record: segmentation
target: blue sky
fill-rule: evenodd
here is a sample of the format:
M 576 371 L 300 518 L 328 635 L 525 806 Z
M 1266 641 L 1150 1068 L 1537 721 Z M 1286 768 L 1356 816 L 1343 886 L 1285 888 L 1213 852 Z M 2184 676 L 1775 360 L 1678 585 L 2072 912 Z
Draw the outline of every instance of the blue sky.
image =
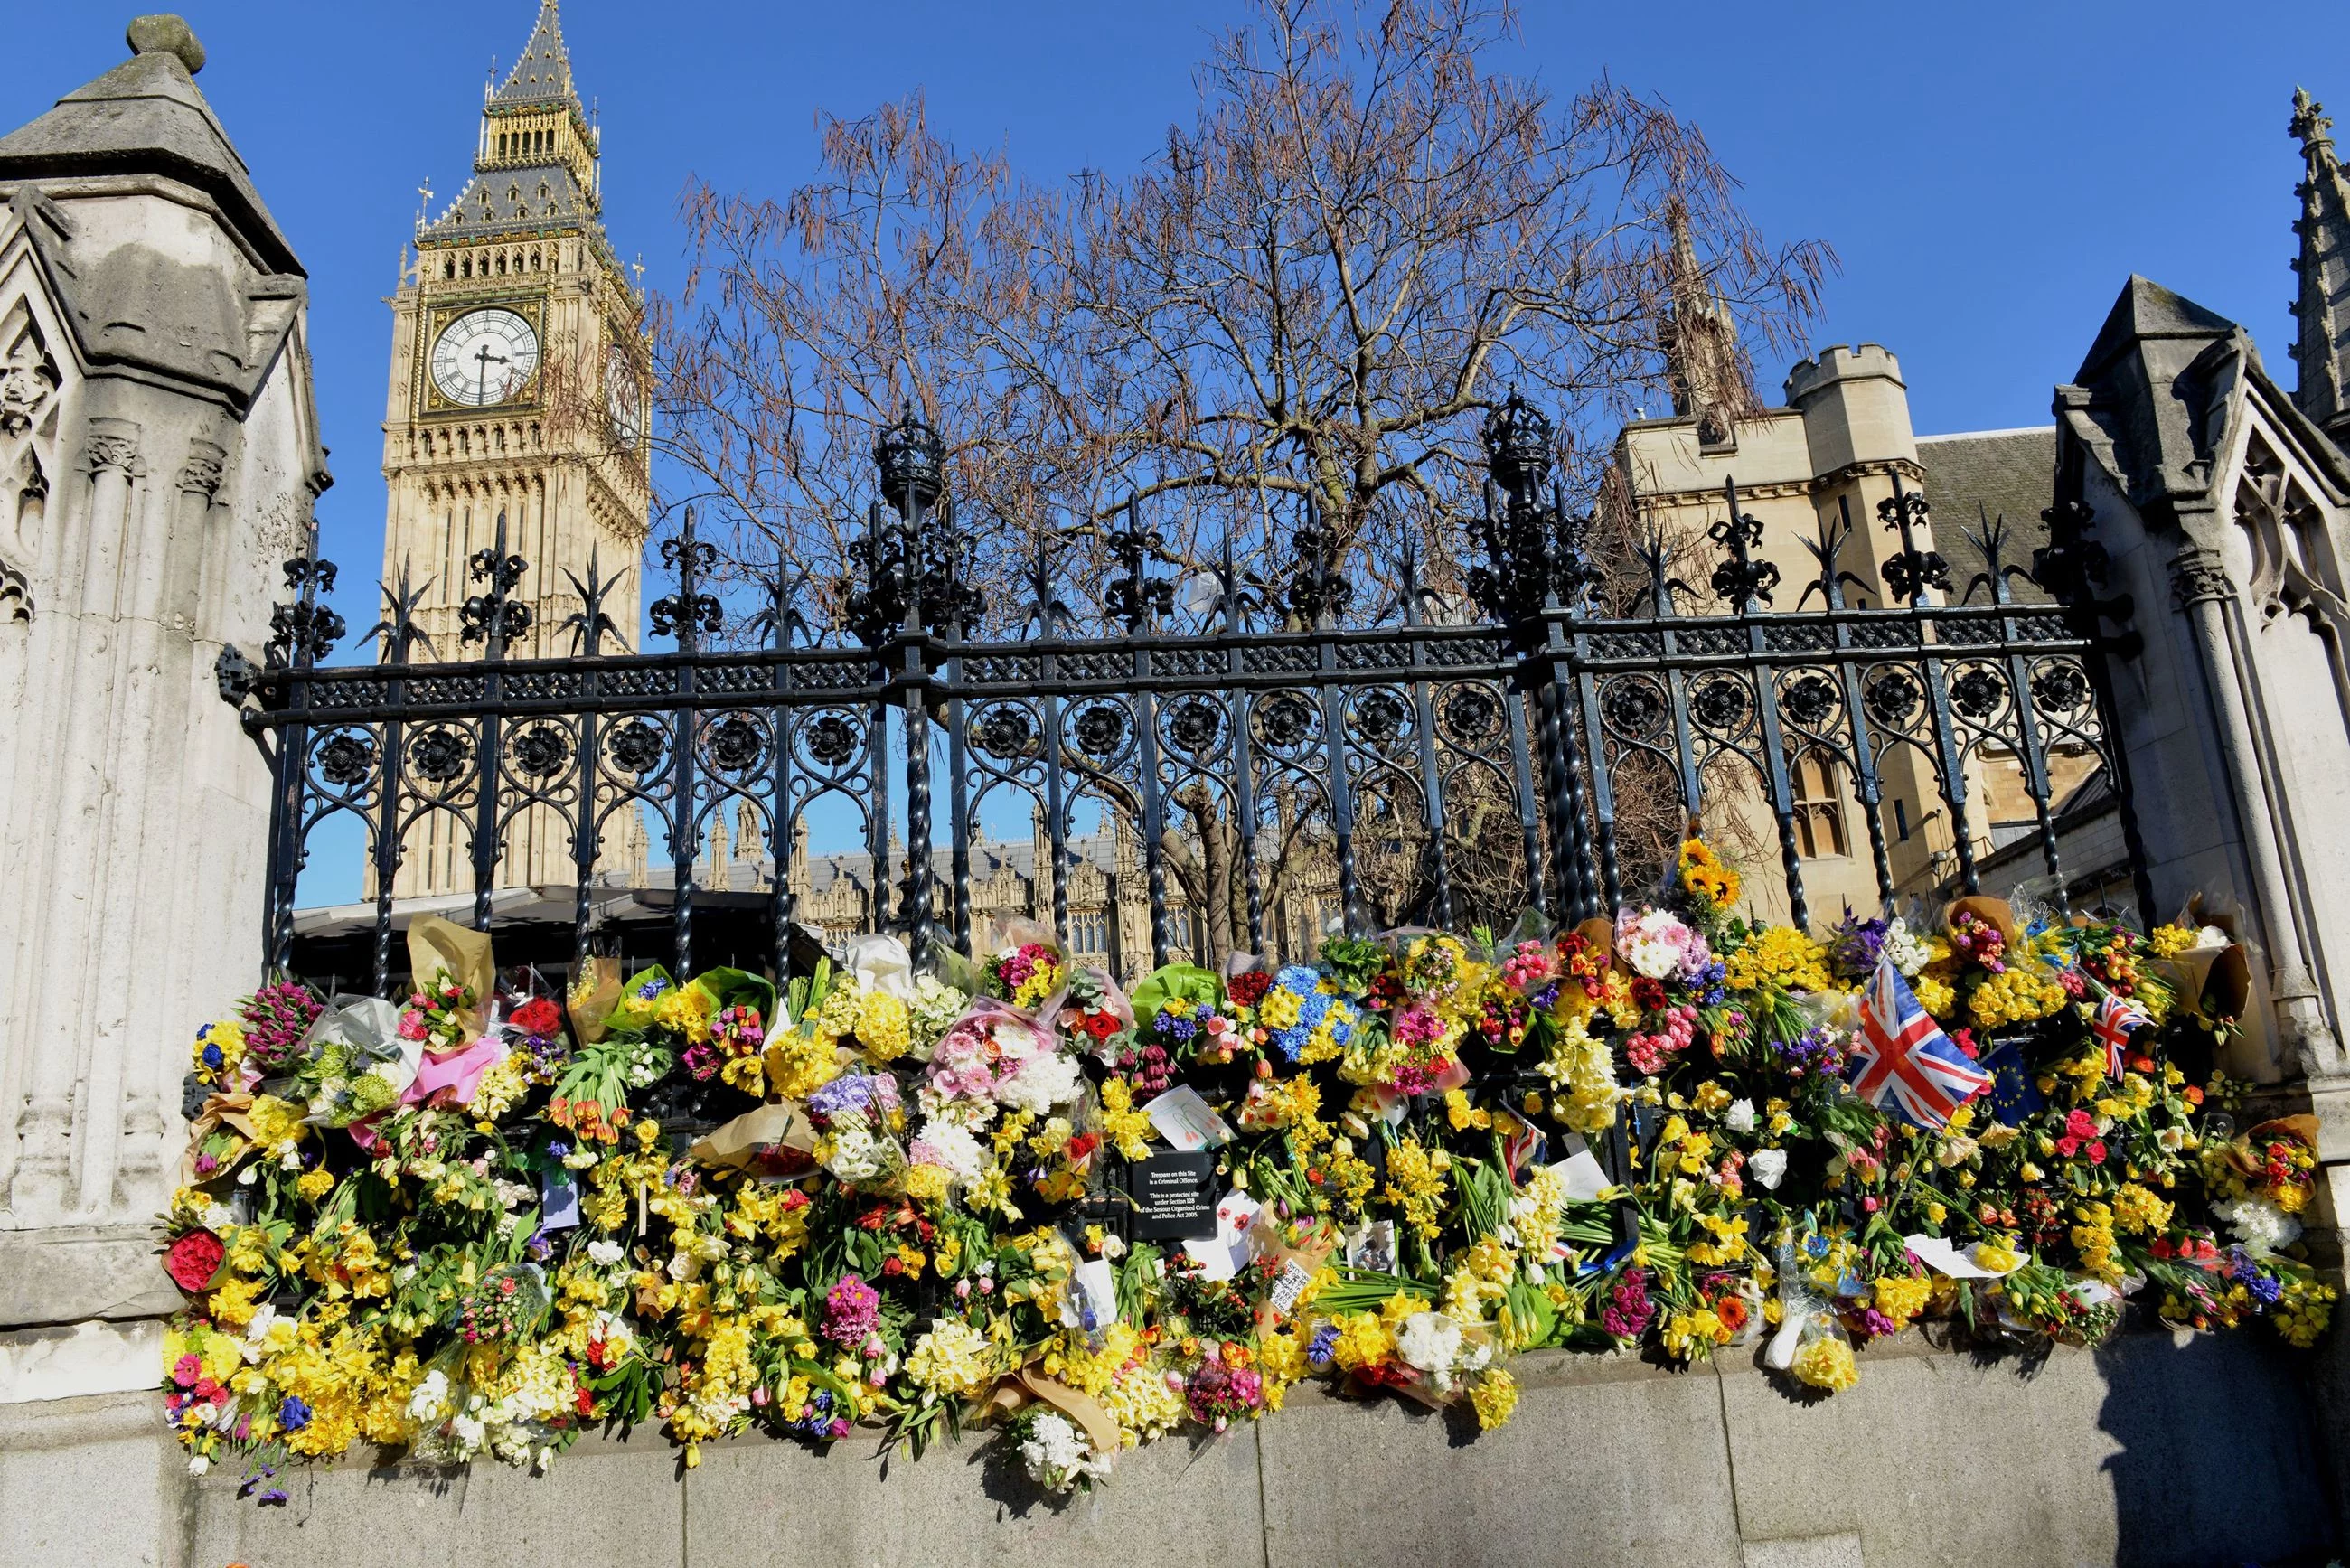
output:
M 2288 386 L 2297 152 L 2284 128 L 2296 82 L 2350 113 L 2350 56 L 2305 45 L 2319 10 L 2309 5 L 2022 3 L 1600 5 L 1535 0 L 1523 7 L 1523 45 L 1505 65 L 1568 93 L 1603 70 L 1700 125 L 1772 239 L 1825 238 L 1842 257 L 1814 342 L 1881 341 L 1901 357 L 1920 433 L 2041 423 L 2129 273 L 2140 272 L 2247 326 Z M 1239 0 L 1084 5 L 1069 0 L 896 0 L 888 5 L 566 0 L 563 17 L 580 90 L 595 99 L 605 132 L 607 223 L 616 246 L 661 288 L 681 270 L 676 200 L 687 178 L 780 197 L 812 169 L 816 110 L 857 114 L 919 87 L 939 128 L 963 144 L 998 145 L 1032 178 L 1133 167 L 1191 107 L 1191 70 L 1210 35 L 1245 16 Z M 394 270 L 426 180 L 445 202 L 466 178 L 485 75 L 521 52 L 536 0 L 192 0 L 183 11 L 212 57 L 200 80 L 310 273 L 312 348 L 337 484 L 320 504 L 327 551 L 362 586 L 380 557 L 383 491 L 378 467 Z M 13 128 L 122 57 L 128 5 L 52 0 L 11 6 L 0 128 Z M 1774 399 L 1789 355 L 1762 364 L 1762 389 Z M 345 607 L 356 626 L 373 618 L 363 588 Z

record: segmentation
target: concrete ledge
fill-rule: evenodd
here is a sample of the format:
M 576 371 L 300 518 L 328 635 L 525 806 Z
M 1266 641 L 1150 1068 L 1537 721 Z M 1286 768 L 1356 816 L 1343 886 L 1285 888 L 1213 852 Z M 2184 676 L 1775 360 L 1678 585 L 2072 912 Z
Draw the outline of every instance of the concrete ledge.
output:
M 190 1480 L 149 1394 L 62 1401 L 0 1409 L 0 1564 L 394 1568 L 627 1563 L 631 1568 L 739 1568 L 778 1560 L 846 1568 L 1042 1563 L 1175 1568 L 1253 1564 L 1665 1564 L 1679 1568 L 1901 1568 L 1954 1563 L 2320 1564 L 2335 1543 L 2326 1450 L 2307 1397 L 2316 1366 L 2253 1333 L 2194 1338 L 2149 1333 L 2036 1360 L 1945 1351 L 1913 1334 L 1866 1353 L 1857 1387 L 1821 1401 L 1742 1358 L 1679 1373 L 1625 1358 L 1541 1354 L 1517 1363 L 1523 1399 L 1508 1428 L 1479 1436 L 1467 1414 L 1299 1390 L 1284 1412 L 1211 1442 L 1158 1444 L 1127 1456 L 1110 1487 L 1073 1500 L 1042 1498 L 991 1441 L 964 1440 L 916 1461 L 854 1440 L 827 1458 L 764 1437 L 710 1445 L 691 1472 L 659 1435 L 584 1440 L 543 1479 L 500 1467 L 342 1466 L 290 1472 L 286 1507 L 239 1501 L 233 1473 Z

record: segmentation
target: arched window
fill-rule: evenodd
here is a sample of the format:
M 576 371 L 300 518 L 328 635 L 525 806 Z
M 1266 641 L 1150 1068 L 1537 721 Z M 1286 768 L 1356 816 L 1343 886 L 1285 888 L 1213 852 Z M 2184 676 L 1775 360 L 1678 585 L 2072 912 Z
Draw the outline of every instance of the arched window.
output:
M 1839 767 L 1834 756 L 1820 748 L 1813 748 L 1797 754 L 1790 768 L 1794 821 L 1800 855 L 1808 859 L 1847 854 Z

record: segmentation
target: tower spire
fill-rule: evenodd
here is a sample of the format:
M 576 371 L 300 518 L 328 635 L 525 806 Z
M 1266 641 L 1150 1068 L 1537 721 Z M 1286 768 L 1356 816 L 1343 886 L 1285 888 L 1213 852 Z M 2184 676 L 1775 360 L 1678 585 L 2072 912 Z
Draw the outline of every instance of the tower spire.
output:
M 1677 195 L 1669 202 L 1665 216 L 1671 244 L 1666 261 L 1666 310 L 1659 331 L 1675 415 L 1697 419 L 1701 444 L 1715 445 L 1733 441 L 1735 421 L 1759 410 L 1761 404 L 1736 340 L 1736 322 L 1727 304 L 1712 287 L 1694 248 L 1686 206 Z
M 567 101 L 577 108 L 577 101 L 567 50 L 561 33 L 558 0 L 543 0 L 533 31 L 519 59 L 494 96 L 494 102 L 511 104 Z
M 2298 366 L 2296 404 L 2342 445 L 2350 448 L 2350 183 L 2336 155 L 2323 106 L 2296 88 L 2289 131 L 2301 141 L 2306 171 L 2297 190 L 2302 210 L 2294 224 L 2300 251 L 2293 265 L 2299 275 L 2299 292 L 2293 308 L 2300 330 L 2293 352 Z

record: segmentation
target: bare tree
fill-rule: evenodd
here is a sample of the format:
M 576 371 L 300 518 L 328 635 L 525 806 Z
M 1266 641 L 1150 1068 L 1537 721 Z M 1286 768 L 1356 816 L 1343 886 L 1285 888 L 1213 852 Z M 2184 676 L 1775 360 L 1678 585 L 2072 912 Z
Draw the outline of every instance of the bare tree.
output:
M 1080 552 L 1065 576 L 1081 587 L 1105 579 L 1104 525 L 1139 501 L 1169 560 L 1201 566 L 1228 542 L 1277 582 L 1284 529 L 1309 504 L 1348 553 L 1372 530 L 1417 543 L 1436 578 L 1464 546 L 1451 522 L 1474 501 L 1482 419 L 1510 385 L 1544 403 L 1556 421 L 1569 474 L 1587 480 L 1603 427 L 1669 380 L 1661 346 L 1676 296 L 1698 286 L 1763 341 L 1778 341 L 1810 316 L 1827 253 L 1816 244 L 1770 247 L 1736 205 L 1733 184 L 1694 127 L 1604 78 L 1567 99 L 1498 68 L 1513 35 L 1509 6 L 1478 0 L 1261 0 L 1253 23 L 1219 38 L 1199 71 L 1197 109 L 1143 167 L 1121 178 L 1093 171 L 1051 191 L 1018 180 L 1002 156 L 962 153 L 931 127 L 919 97 L 858 119 L 825 119 L 819 175 L 780 203 L 693 187 L 684 204 L 695 261 L 684 288 L 658 309 L 657 355 L 666 446 L 728 514 L 820 574 L 838 566 L 868 489 L 872 437 L 910 401 L 950 438 L 963 510 L 1005 524 L 990 532 L 1006 569 L 1048 534 Z
M 779 202 L 692 186 L 683 204 L 694 261 L 683 289 L 656 304 L 653 358 L 662 450 L 754 562 L 782 555 L 807 572 L 836 626 L 853 586 L 848 545 L 864 526 L 875 437 L 910 406 L 950 441 L 950 479 L 1000 628 L 1035 613 L 1023 572 L 1043 552 L 1078 617 L 1099 616 L 1118 569 L 1111 535 L 1129 517 L 1151 536 L 1152 570 L 1194 570 L 1232 554 L 1271 614 L 1295 613 L 1297 529 L 1316 521 L 1337 574 L 1391 589 L 1392 560 L 1410 551 L 1430 593 L 1461 607 L 1488 414 L 1514 389 L 1553 417 L 1571 507 L 1596 505 L 1611 427 L 1641 401 L 1687 389 L 1691 333 L 1702 307 L 1710 379 L 1747 385 L 1742 343 L 1785 341 L 1811 317 L 1828 253 L 1817 244 L 1766 244 L 1696 128 L 1604 78 L 1568 98 L 1504 68 L 1515 27 L 1505 0 L 1260 0 L 1252 22 L 1217 39 L 1198 70 L 1195 109 L 1139 169 L 1045 187 L 1018 178 L 1002 154 L 962 151 L 931 125 L 919 96 L 857 119 L 822 118 L 816 176 Z M 1245 940 L 1243 835 L 1221 790 L 1177 790 L 1159 851 L 1214 958 Z M 1447 788 L 1445 841 L 1456 909 L 1503 922 L 1525 895 L 1522 831 L 1509 790 L 1472 768 Z M 1434 843 L 1422 805 L 1399 798 L 1364 858 L 1364 895 L 1383 918 L 1426 917 Z M 1254 835 L 1264 909 L 1278 917 L 1290 873 L 1328 839 L 1305 810 L 1284 829 Z M 1677 830 L 1642 788 L 1626 814 L 1644 864 Z M 1354 616 L 1378 615 L 1393 592 L 1357 594 Z M 1105 779 L 1105 798 L 1131 814 L 1130 792 Z

